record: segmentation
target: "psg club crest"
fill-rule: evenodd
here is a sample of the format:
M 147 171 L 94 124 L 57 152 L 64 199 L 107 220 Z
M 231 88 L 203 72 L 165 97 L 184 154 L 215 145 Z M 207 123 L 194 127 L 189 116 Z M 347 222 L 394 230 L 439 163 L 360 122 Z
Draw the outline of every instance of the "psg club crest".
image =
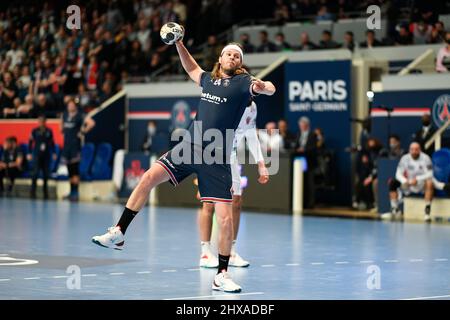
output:
M 181 100 L 177 101 L 173 107 L 172 112 L 172 128 L 175 129 L 181 128 L 186 129 L 189 124 L 191 119 L 190 117 L 190 113 L 191 111 L 189 106 L 185 101 Z
M 141 164 L 140 160 L 133 160 L 131 163 L 131 168 L 126 169 L 125 176 L 126 185 L 127 189 L 132 190 L 136 187 L 139 182 L 145 171 L 141 166 Z
M 433 120 L 436 126 L 440 127 L 446 123 L 450 118 L 450 95 L 445 94 L 438 97 L 434 103 L 431 111 Z

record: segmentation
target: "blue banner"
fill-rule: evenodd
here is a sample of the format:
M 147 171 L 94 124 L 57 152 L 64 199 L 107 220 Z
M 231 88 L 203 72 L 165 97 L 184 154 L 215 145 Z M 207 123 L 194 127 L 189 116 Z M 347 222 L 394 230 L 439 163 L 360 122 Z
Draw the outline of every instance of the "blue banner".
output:
M 345 148 L 351 146 L 351 124 L 349 120 L 351 116 L 351 60 L 344 61 L 320 62 L 294 62 L 285 64 L 285 116 L 288 122 L 290 130 L 295 133 L 299 132 L 298 123 L 299 117 L 306 116 L 311 120 L 311 129 L 321 128 L 324 134 L 326 148 L 334 150 L 336 163 L 337 184 L 335 189 L 318 195 L 323 198 L 316 200 L 338 205 L 348 205 L 351 201 L 351 162 L 350 155 L 345 152 Z

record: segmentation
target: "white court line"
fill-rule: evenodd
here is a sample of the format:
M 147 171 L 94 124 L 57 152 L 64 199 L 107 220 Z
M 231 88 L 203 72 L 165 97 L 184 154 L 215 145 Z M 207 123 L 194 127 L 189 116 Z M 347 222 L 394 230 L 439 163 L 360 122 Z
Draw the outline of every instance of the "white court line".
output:
M 177 270 L 173 269 L 169 269 L 167 270 L 162 270 L 163 273 L 168 273 L 171 272 L 169 273 L 177 272 Z
M 398 299 L 401 300 L 420 300 L 433 299 L 446 298 L 450 298 L 450 295 L 443 295 L 441 296 L 436 296 L 420 297 L 410 298 Z
M 439 262 L 444 261 L 448 261 L 448 259 L 444 258 L 438 258 L 436 259 L 433 260 Z
M 193 268 L 189 269 L 186 270 L 190 271 L 198 271 L 201 269 L 199 268 Z
M 85 277 L 94 277 L 98 275 L 96 274 L 85 274 L 81 276 Z
M 139 274 L 148 274 L 152 272 L 150 271 L 140 271 L 135 273 Z
M 109 273 L 109 275 L 113 275 L 114 276 L 119 275 L 123 275 L 126 273 L 122 273 L 120 272 L 118 273 Z
M 325 263 L 321 262 L 312 262 L 311 265 L 322 265 Z
M 359 261 L 359 263 L 363 264 L 374 263 L 374 261 L 370 260 L 362 260 L 364 261 Z
M 9 254 L 0 254 L 0 256 L 9 256 Z
M 397 260 L 384 260 L 384 262 L 389 263 L 396 263 L 399 261 Z
M 31 277 L 27 278 L 22 278 L 25 280 L 33 280 L 42 279 L 39 277 Z
M 408 261 L 413 262 L 421 262 L 424 260 L 422 259 L 411 259 Z
M 335 262 L 335 264 L 347 264 L 350 262 L 346 261 L 337 261 L 339 262 Z
M 276 265 L 270 264 L 264 264 L 266 265 L 261 265 L 261 267 L 273 267 Z
M 265 293 L 263 292 L 251 292 L 249 293 L 242 293 L 230 294 L 232 293 L 224 294 L 213 295 L 197 296 L 188 297 L 168 298 L 163 300 L 177 300 L 196 299 L 220 297 L 229 297 L 236 296 L 255 295 L 261 295 Z
M 63 278 L 68 278 L 68 276 L 53 276 L 52 278 L 56 279 Z
M 10 281 L 12 279 L 0 279 L 0 282 Z
M 287 264 L 285 265 L 287 266 L 299 266 L 299 263 L 289 263 Z

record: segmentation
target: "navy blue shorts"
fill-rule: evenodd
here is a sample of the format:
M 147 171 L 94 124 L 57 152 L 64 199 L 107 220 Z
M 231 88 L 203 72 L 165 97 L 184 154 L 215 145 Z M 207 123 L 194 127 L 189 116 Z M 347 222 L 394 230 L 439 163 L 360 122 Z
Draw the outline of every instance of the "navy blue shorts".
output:
M 81 147 L 76 145 L 71 145 L 73 146 L 64 146 L 61 155 L 65 160 L 68 164 L 71 163 L 73 163 L 80 162 L 81 158 Z
M 186 146 L 186 142 L 181 142 L 176 146 L 158 159 L 156 163 L 163 167 L 166 171 L 170 178 L 169 182 L 175 186 L 195 172 L 198 178 L 198 185 L 201 202 L 217 202 L 232 203 L 232 178 L 230 165 L 226 163 L 222 164 L 214 163 L 208 164 L 200 157 L 202 163 L 194 163 L 194 154 L 201 157 L 203 149 L 188 143 L 191 147 L 192 152 L 185 156 L 191 161 L 181 161 L 179 155 L 179 151 L 178 147 L 183 144 Z

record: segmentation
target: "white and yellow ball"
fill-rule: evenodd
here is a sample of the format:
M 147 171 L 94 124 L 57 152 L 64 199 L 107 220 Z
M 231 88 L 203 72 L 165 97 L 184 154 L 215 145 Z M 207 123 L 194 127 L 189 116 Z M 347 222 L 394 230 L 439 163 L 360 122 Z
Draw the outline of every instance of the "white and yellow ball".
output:
M 184 37 L 184 28 L 180 25 L 177 23 L 173 22 L 169 22 L 165 24 L 161 27 L 160 33 L 161 39 L 164 43 L 168 45 L 172 45 L 177 41 Z

